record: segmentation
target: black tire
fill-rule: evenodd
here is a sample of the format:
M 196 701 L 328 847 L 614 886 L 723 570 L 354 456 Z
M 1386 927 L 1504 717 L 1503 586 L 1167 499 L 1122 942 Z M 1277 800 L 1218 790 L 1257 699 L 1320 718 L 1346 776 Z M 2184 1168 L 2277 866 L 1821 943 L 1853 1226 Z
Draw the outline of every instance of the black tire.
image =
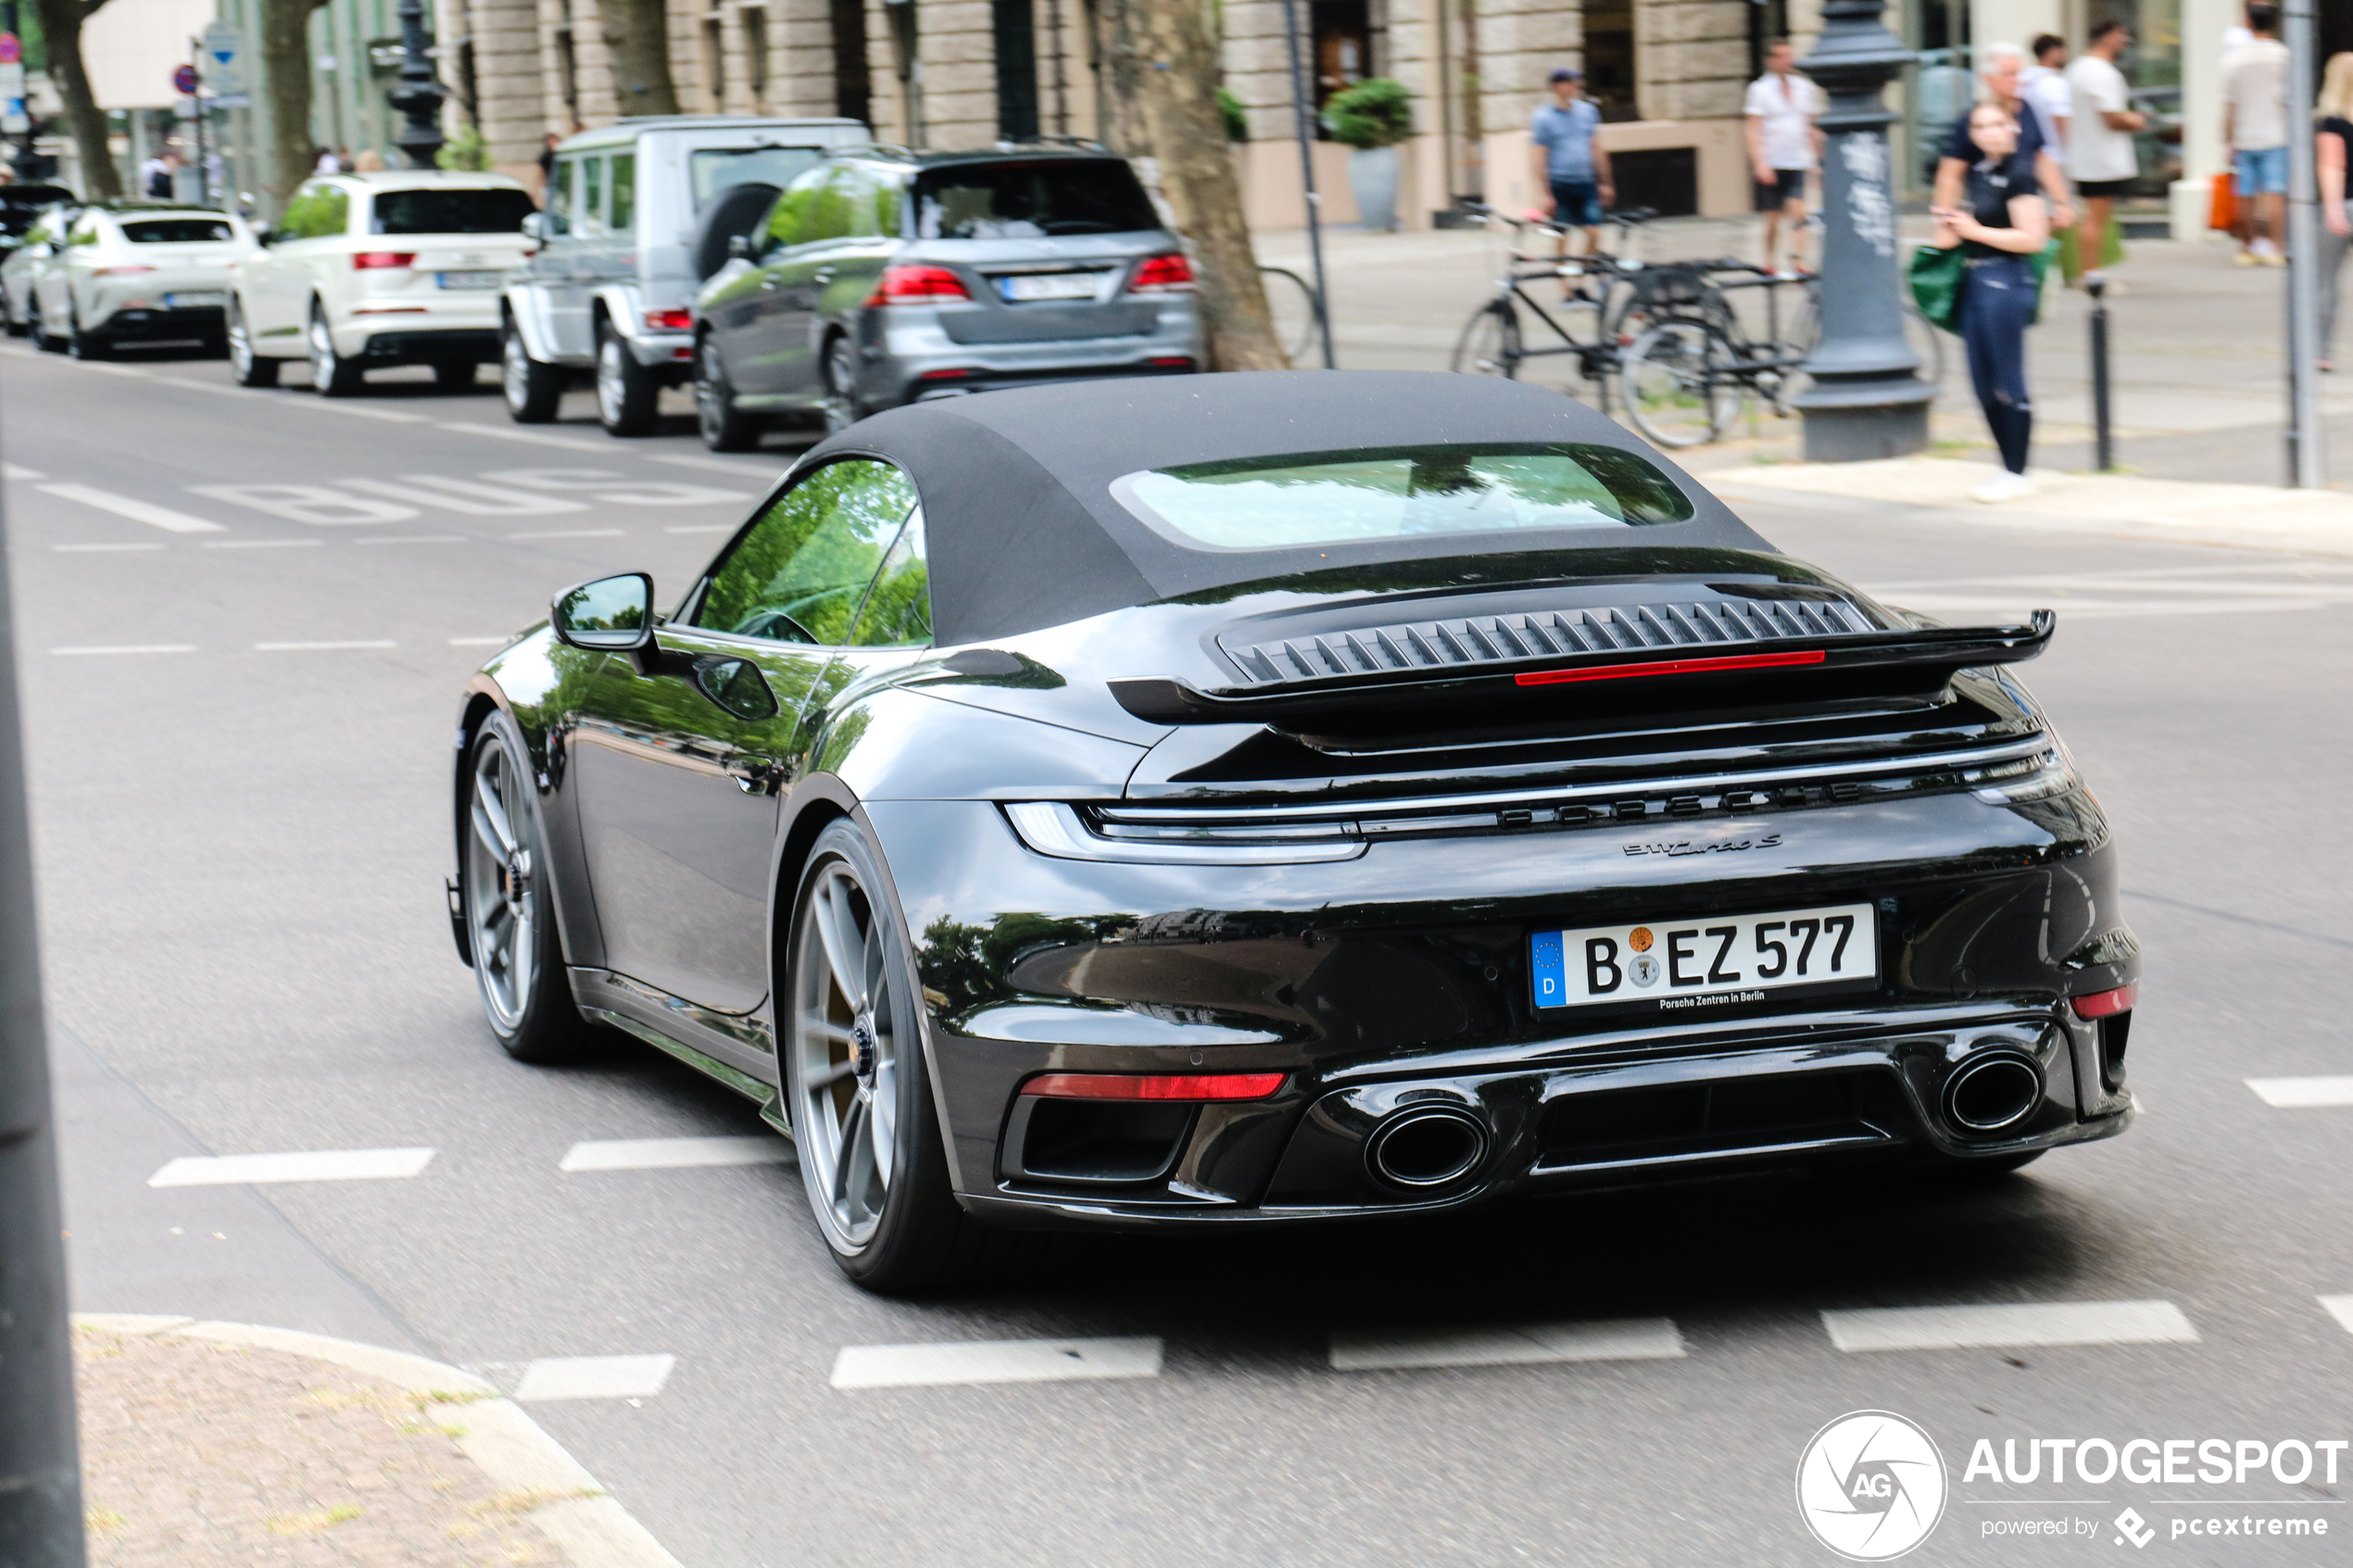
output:
M 433 368 L 436 388 L 445 393 L 460 394 L 472 391 L 477 383 L 477 364 L 472 361 L 454 362 L 446 361 L 435 363 Z
M 535 774 L 520 728 L 504 710 L 496 710 L 480 725 L 468 746 L 465 837 L 459 861 L 462 911 L 477 984 L 491 1031 L 510 1058 L 535 1065 L 563 1064 L 590 1055 L 604 1042 L 600 1032 L 586 1022 L 573 1001 L 554 911 Z M 485 791 L 499 808 L 496 817 L 483 807 Z
M 623 338 L 608 324 L 599 325 L 597 341 L 596 388 L 599 424 L 610 436 L 633 439 L 652 433 L 656 421 L 661 384 L 654 372 L 640 363 Z
M 699 219 L 688 248 L 698 282 L 707 282 L 728 263 L 730 241 L 740 235 L 749 235 L 757 230 L 780 193 L 780 187 L 757 182 L 749 182 L 730 186 L 711 201 Z
M 532 358 L 526 342 L 510 320 L 504 324 L 501 344 L 501 380 L 503 398 L 512 421 L 520 423 L 546 423 L 556 419 L 566 379 L 561 369 Z
M 112 345 L 106 339 L 83 331 L 76 310 L 69 319 L 67 347 L 71 358 L 87 361 L 106 360 L 113 357 Z
M 30 323 L 30 331 L 36 346 L 42 353 L 62 353 L 66 346 L 66 339 L 50 331 L 45 315 L 42 311 L 36 295 L 32 302 L 32 313 Z
M 843 1274 L 864 1289 L 891 1294 L 936 1289 L 963 1280 L 1000 1259 L 1012 1245 L 1006 1236 L 970 1219 L 955 1201 L 924 1050 L 923 1003 L 907 934 L 875 851 L 855 823 L 841 819 L 819 834 L 796 888 L 778 986 L 780 1074 L 813 1217 Z M 831 920 L 839 944 L 831 949 L 821 938 L 817 922 Z M 831 1019 L 848 1010 L 836 1026 L 821 1031 L 804 1022 L 809 1016 Z M 844 969 L 854 972 L 858 997 L 842 996 Z M 811 1084 L 812 1068 L 832 1081 Z
M 695 391 L 698 430 L 707 447 L 715 452 L 749 451 L 758 445 L 761 422 L 738 408 L 722 354 L 713 336 L 707 334 L 698 343 L 695 368 Z
M 241 307 L 233 295 L 226 316 L 227 349 L 234 381 L 239 386 L 257 389 L 273 387 L 278 384 L 283 362 L 276 358 L 260 356 L 254 350 L 249 331 Z
M 21 337 L 27 335 L 30 330 L 28 323 L 18 319 L 6 297 L 5 290 L 0 290 L 0 327 L 5 327 L 6 334 L 12 337 Z
M 322 396 L 338 398 L 355 396 L 364 390 L 364 375 L 359 364 L 342 356 L 335 348 L 322 306 L 314 301 L 311 308 L 308 336 L 310 351 L 309 358 L 314 391 Z
M 1475 312 L 1460 333 L 1449 369 L 1458 373 L 1493 374 L 1516 380 L 1522 352 L 1522 336 L 1516 310 L 1507 301 L 1493 301 Z
M 822 368 L 824 392 L 824 428 L 828 436 L 847 429 L 863 418 L 867 410 L 856 393 L 857 350 L 847 334 L 837 334 L 828 341 Z

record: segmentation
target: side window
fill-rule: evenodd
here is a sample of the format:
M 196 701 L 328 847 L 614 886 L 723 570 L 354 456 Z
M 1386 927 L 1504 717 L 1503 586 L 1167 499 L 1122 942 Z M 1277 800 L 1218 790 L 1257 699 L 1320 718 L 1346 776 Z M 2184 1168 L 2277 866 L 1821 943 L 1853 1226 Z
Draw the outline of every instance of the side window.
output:
M 781 249 L 804 243 L 815 236 L 815 208 L 829 175 L 829 170 L 821 166 L 793 180 L 772 207 L 767 222 L 765 250 Z
M 68 238 L 68 245 L 73 246 L 86 246 L 95 245 L 98 233 L 97 220 L 94 215 L 85 215 L 76 222 Z
M 850 458 L 825 465 L 801 479 L 757 521 L 715 570 L 693 621 L 698 627 L 778 641 L 844 646 L 867 590 L 917 499 L 913 486 L 897 468 L 875 459 Z
M 862 171 L 849 164 L 835 168 L 817 204 L 818 220 L 822 232 L 817 237 L 831 239 L 859 236 L 867 232 L 865 224 L 871 218 L 871 187 Z
M 306 186 L 299 189 L 288 202 L 276 227 L 280 238 L 289 240 L 309 237 L 313 208 L 316 205 L 319 194 L 315 187 Z
M 547 196 L 546 207 L 549 231 L 558 234 L 571 232 L 575 207 L 574 188 L 579 158 L 562 158 L 554 166 Z
M 932 641 L 923 512 L 919 506 L 908 518 L 877 572 L 851 634 L 852 646 L 925 646 Z
M 603 199 L 605 159 L 601 157 L 591 157 L 580 160 L 580 184 L 575 231 L 584 236 L 601 236 L 605 232 Z
M 616 154 L 610 161 L 610 229 L 616 233 L 626 233 L 634 230 L 635 176 L 635 153 Z
M 318 218 L 308 232 L 309 235 L 322 237 L 342 235 L 347 231 L 349 219 L 349 192 L 341 186 L 331 186 L 322 191 Z

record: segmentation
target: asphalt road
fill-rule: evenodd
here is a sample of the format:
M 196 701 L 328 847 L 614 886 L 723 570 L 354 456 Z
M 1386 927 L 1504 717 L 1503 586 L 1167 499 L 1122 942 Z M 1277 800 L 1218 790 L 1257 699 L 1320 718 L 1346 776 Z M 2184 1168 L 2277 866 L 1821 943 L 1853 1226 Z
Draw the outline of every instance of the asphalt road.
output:
M 1934 1436 L 1953 1486 L 1918 1562 L 2345 1562 L 2353 1458 L 2337 1451 L 2337 1480 L 2133 1483 L 1964 1478 L 1977 1439 L 2347 1439 L 2353 1336 L 2317 1298 L 2353 1291 L 2347 1110 L 2275 1108 L 2246 1080 L 2349 1073 L 2342 980 L 2353 947 L 2347 707 L 2353 566 L 2339 560 L 2138 543 L 1848 504 L 1747 508 L 1769 538 L 1856 581 L 1928 608 L 2056 604 L 2062 629 L 2031 676 L 2117 822 L 2148 972 L 2131 1051 L 2140 1124 L 1980 1191 L 1776 1178 L 1545 1202 L 1446 1225 L 1252 1238 L 1088 1240 L 1057 1248 L 1026 1277 L 944 1301 L 878 1301 L 844 1285 L 826 1260 L 789 1164 L 562 1173 L 578 1140 L 757 1135 L 750 1107 L 643 1049 L 562 1072 L 513 1065 L 491 1043 L 442 913 L 450 732 L 460 681 L 497 637 L 542 615 L 551 589 L 606 570 L 648 569 L 672 592 L 787 458 L 704 455 L 683 420 L 651 441 L 613 443 L 583 420 L 518 431 L 488 385 L 461 398 L 407 384 L 333 406 L 299 389 L 240 394 L 216 361 L 82 366 L 0 350 L 0 426 L 66 1137 L 77 1307 L 229 1317 L 408 1347 L 512 1384 L 543 1357 L 674 1356 L 658 1393 L 535 1403 L 534 1412 L 688 1565 L 1828 1563 L 1793 1498 L 1800 1450 L 1845 1411 L 1894 1411 Z M 1156 1337 L 1158 1374 L 1092 1381 L 842 1390 L 830 1380 L 843 1348 L 1064 1337 Z M 1414 1370 L 1336 1371 L 1333 1334 L 1671 1319 L 1670 1356 Z M 2174 1322 L 2157 1342 L 1845 1350 L 1825 1327 L 1825 1309 L 2159 1301 L 2179 1311 L 2087 1314 L 2093 1340 Z M 177 1156 L 431 1148 L 422 1173 L 400 1179 L 150 1188 L 148 1176 Z M 2171 1536 L 2176 1521 L 2323 1519 L 2331 1537 Z M 2138 1549 L 2110 1523 L 2128 1507 L 2158 1532 Z M 2066 1537 L 1994 1533 L 2042 1519 L 2070 1520 Z

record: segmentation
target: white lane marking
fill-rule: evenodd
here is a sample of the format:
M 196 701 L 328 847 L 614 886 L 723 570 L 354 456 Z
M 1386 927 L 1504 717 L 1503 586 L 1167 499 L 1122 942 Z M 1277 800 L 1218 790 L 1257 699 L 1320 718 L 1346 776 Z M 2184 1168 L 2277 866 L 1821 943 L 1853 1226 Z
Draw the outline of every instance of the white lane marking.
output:
M 156 551 L 167 548 L 165 545 L 158 543 L 110 543 L 107 544 L 82 544 L 52 546 L 53 551 L 59 553 L 115 553 L 132 551 Z
M 568 450 L 603 456 L 612 455 L 611 448 L 559 436 L 459 421 L 439 422 L 436 427 L 447 431 L 556 447 Z
M 78 483 L 56 483 L 39 484 L 41 492 L 175 533 L 225 532 L 225 526 L 135 498 L 122 496 Z
M 448 646 L 463 647 L 470 646 L 505 646 L 515 639 L 506 636 L 486 637 L 452 637 L 447 640 Z
M 1821 1311 L 1821 1320 L 1834 1345 L 1843 1351 L 2142 1343 L 2195 1342 L 2200 1337 L 2181 1309 L 2168 1300 L 2091 1301 L 1856 1310 Z
M 0 478 L 20 481 L 36 481 L 44 477 L 43 472 L 10 462 L 0 462 Z
M 147 1186 L 156 1187 L 409 1178 L 421 1174 L 436 1152 L 430 1148 L 315 1151 L 217 1157 L 183 1157 L 172 1160 L 148 1178 Z
M 87 370 L 142 379 L 153 379 L 147 371 L 124 366 L 98 363 L 84 359 L 72 359 L 69 358 L 57 362 Z
M 635 1398 L 649 1397 L 660 1393 L 675 1364 L 676 1357 L 667 1354 L 547 1358 L 530 1361 L 512 1397 L 518 1401 Z
M 764 474 L 756 460 L 739 461 L 722 458 L 692 455 L 659 455 L 639 453 L 646 461 L 728 472 L 749 479 L 773 477 L 790 466 L 790 460 L 774 460 L 774 474 Z
M 417 504 L 478 516 L 515 516 L 558 514 L 589 509 L 583 503 L 456 478 L 427 475 L 404 475 L 398 483 L 370 479 L 348 479 L 336 482 L 343 487 Z
M 204 548 L 251 548 L 313 547 L 321 545 L 323 541 L 313 539 L 257 539 L 207 542 Z
M 2353 1295 L 2323 1295 L 2317 1298 L 2321 1305 L 2349 1333 L 2353 1333 Z
M 358 537 L 352 540 L 353 544 L 360 546 L 392 546 L 447 544 L 472 542 L 464 536 L 446 536 Z
M 664 532 L 670 534 L 696 534 L 731 532 L 739 525 L 732 523 L 722 524 L 677 525 L 665 527 Z
M 958 1342 L 847 1347 L 839 1351 L 830 1378 L 834 1388 L 847 1389 L 1156 1377 L 1162 1370 L 1163 1341 L 1155 1336 Z
M 358 405 L 346 401 L 314 398 L 307 400 L 304 405 L 318 410 L 333 412 L 393 422 L 429 422 L 428 416 Z
M 119 646 L 68 646 L 52 648 L 50 652 L 56 656 L 75 656 L 173 654 L 195 651 L 194 645 L 123 645 Z
M 1670 1318 L 1643 1319 L 1525 1323 L 1468 1328 L 1408 1328 L 1335 1330 L 1330 1338 L 1329 1363 L 1336 1372 L 1681 1358 L 1688 1353 L 1679 1331 Z
M 614 528 L 540 531 L 515 533 L 507 535 L 508 539 L 514 541 L 523 541 L 618 537 L 623 535 L 624 530 Z
M 325 641 L 277 642 L 261 642 L 252 645 L 254 651 L 319 651 L 386 649 L 395 647 L 398 645 L 393 640 L 331 640 Z
M 2337 1107 L 2353 1105 L 2353 1076 L 2314 1076 L 2245 1080 L 2249 1087 L 2271 1107 L 2290 1109 Z
M 596 1140 L 574 1143 L 560 1162 L 560 1172 L 669 1169 L 787 1163 L 796 1159 L 792 1146 L 781 1137 L 773 1135 L 754 1136 L 708 1136 L 622 1140 Z
M 348 526 L 403 521 L 419 516 L 413 508 L 384 500 L 364 498 L 324 485 L 281 483 L 192 485 L 193 493 L 230 501 L 281 518 L 315 526 Z

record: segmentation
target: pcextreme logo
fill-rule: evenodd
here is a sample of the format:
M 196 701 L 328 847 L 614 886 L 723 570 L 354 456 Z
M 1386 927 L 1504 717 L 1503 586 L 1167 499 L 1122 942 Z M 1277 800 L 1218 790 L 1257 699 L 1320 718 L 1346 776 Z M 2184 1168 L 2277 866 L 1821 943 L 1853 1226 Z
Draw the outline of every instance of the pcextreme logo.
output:
M 1830 1549 L 1852 1561 L 1876 1562 L 1901 1557 L 1930 1536 L 1945 1510 L 1949 1478 L 1940 1452 L 1925 1430 L 1906 1418 L 1882 1411 L 1863 1411 L 1841 1416 L 1819 1430 L 1805 1448 L 1797 1471 L 1796 1492 L 1800 1513 L 1816 1537 Z

